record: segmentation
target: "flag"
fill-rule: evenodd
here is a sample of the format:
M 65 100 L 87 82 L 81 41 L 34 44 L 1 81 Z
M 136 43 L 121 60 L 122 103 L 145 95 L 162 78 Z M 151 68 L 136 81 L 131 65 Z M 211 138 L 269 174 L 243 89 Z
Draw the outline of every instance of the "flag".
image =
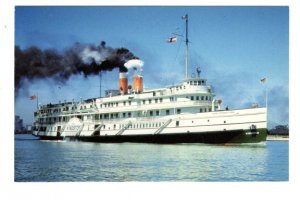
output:
M 182 16 L 182 19 L 185 20 L 189 17 L 188 16 L 187 14 L 184 16 Z
M 28 98 L 31 100 L 37 99 L 37 96 L 35 95 L 31 96 Z
M 263 77 L 265 78 L 260 79 L 261 84 L 262 83 L 266 83 L 267 79 L 268 78 Z
M 177 42 L 177 37 L 171 37 L 167 39 L 167 42 L 170 43 Z

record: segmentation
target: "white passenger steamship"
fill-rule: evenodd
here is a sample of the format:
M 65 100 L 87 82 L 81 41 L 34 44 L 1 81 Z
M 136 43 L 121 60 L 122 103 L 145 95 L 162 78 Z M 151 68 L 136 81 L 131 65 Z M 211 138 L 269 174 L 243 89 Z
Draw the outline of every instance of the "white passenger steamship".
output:
M 127 73 L 119 73 L 119 90 L 110 90 L 105 97 L 94 98 L 77 102 L 67 102 L 55 104 L 50 104 L 39 106 L 38 110 L 34 113 L 35 121 L 33 134 L 41 139 L 73 139 L 81 141 L 100 142 L 134 142 L 157 143 L 256 143 L 266 140 L 267 130 L 267 107 L 257 107 L 257 106 L 245 109 L 227 110 L 229 109 L 221 110 L 221 100 L 216 100 L 212 87 L 207 84 L 207 79 L 200 77 L 200 70 L 197 70 L 197 76 L 189 78 L 187 75 L 187 66 L 188 62 L 186 54 L 186 77 L 183 82 L 167 87 L 158 89 L 146 90 L 143 87 L 143 78 L 141 73 L 137 71 L 133 78 L 133 88 L 128 83 Z M 186 36 L 186 53 L 188 52 L 188 40 Z M 188 18 L 186 14 L 185 19 L 187 28 Z

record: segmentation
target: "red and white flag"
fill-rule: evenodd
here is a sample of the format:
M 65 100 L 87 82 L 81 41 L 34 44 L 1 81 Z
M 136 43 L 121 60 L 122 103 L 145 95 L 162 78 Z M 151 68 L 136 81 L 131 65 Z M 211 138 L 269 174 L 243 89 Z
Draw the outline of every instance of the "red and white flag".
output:
M 28 98 L 31 100 L 37 99 L 37 96 L 35 95 L 31 96 Z
M 177 42 L 177 37 L 171 37 L 167 39 L 167 42 L 171 43 L 176 42 Z

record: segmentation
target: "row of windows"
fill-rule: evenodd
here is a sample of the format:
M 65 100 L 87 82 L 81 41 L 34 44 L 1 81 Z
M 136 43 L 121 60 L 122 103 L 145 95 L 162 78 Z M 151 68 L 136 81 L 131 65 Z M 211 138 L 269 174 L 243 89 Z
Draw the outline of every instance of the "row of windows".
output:
M 203 100 L 210 101 L 212 100 L 212 97 L 210 96 L 189 96 L 191 97 L 187 96 L 185 97 L 193 101 L 194 100 L 199 101 L 200 100 L 205 101 Z
M 207 108 L 200 108 L 199 112 L 201 113 L 204 112 L 211 112 L 211 107 Z
M 128 129 L 132 129 L 145 128 L 157 128 L 163 125 L 165 123 L 163 122 L 149 122 L 145 123 L 140 123 L 132 124 L 128 126 L 129 125 L 125 124 L 119 125 L 119 129 L 127 128 L 127 125 L 128 127 Z M 116 126 L 114 124 L 114 130 Z
M 193 85 L 205 85 L 205 81 L 203 80 L 199 81 L 189 81 L 188 84 Z
M 159 98 L 154 99 L 142 100 L 142 103 L 143 105 L 147 104 L 151 104 L 152 102 L 157 103 L 161 103 L 163 102 L 163 98 Z M 118 102 L 114 102 L 112 103 L 105 103 L 100 105 L 101 109 L 103 106 L 104 108 L 109 107 L 118 107 L 119 105 L 119 103 Z M 123 106 L 127 106 L 127 105 L 129 106 L 133 103 L 130 101 L 123 101 L 122 104 Z
M 87 114 L 85 119 L 93 119 L 93 116 L 95 120 L 111 119 L 126 118 L 130 118 L 132 117 L 132 113 L 130 112 L 124 112 L 122 113 L 115 113 L 107 114 L 109 113 L 102 114 L 88 115 Z M 42 123 L 62 122 L 66 122 L 68 121 L 70 117 L 64 116 L 62 117 L 55 117 L 43 118 L 39 118 L 39 122 Z M 151 110 L 147 116 L 151 116 L 149 117 L 156 116 L 160 116 L 161 113 L 162 115 L 162 111 L 156 110 Z M 170 115 L 170 110 L 165 110 L 163 114 L 168 115 Z M 181 113 L 181 109 L 177 109 L 177 114 L 179 114 Z M 82 116 L 80 115 L 75 116 L 80 119 L 82 119 Z M 140 113 L 138 113 L 138 117 L 140 117 Z
M 78 109 L 77 108 L 77 106 L 68 107 L 68 106 L 61 109 L 52 109 L 54 110 L 49 109 L 45 110 L 41 110 L 41 113 L 49 113 L 53 112 L 54 113 L 58 113 L 62 111 L 69 111 L 69 109 L 74 110 Z M 186 96 L 186 98 L 190 98 L 189 99 L 198 101 L 200 100 L 205 101 L 203 100 L 210 101 L 211 101 L 212 97 L 210 96 Z M 154 99 L 142 100 L 142 103 L 143 105 L 148 104 L 157 103 L 161 103 L 163 102 L 163 98 L 156 98 Z M 114 107 L 118 107 L 119 105 L 118 101 L 113 103 L 105 103 L 100 105 L 101 108 Z M 131 106 L 133 102 L 129 101 L 123 101 L 122 104 L 123 106 L 127 106 L 127 105 Z M 80 106 L 80 110 L 87 109 L 87 107 L 85 104 L 84 106 Z M 172 102 L 176 100 L 175 99 L 174 97 L 170 97 L 170 101 Z M 93 105 L 89 105 L 90 108 L 93 108 Z
M 123 112 L 121 113 L 106 113 L 102 114 L 86 115 L 83 119 L 83 117 L 84 116 L 80 115 L 75 116 L 80 119 L 89 120 L 94 120 L 92 119 L 99 120 L 105 120 L 123 118 L 127 118 L 136 117 L 134 116 L 133 116 L 132 112 Z M 43 118 L 39 118 L 39 122 L 42 123 L 64 122 L 66 122 L 72 117 L 68 116 L 65 116 L 61 117 L 55 117 Z M 171 114 L 171 110 L 167 109 L 165 110 L 151 110 L 146 113 L 144 113 L 144 116 L 152 117 L 155 116 L 165 115 L 169 115 Z M 200 108 L 199 111 L 200 113 L 205 112 L 211 112 L 211 107 L 206 107 L 204 108 Z M 181 109 L 179 108 L 175 110 L 176 112 L 176 114 L 181 114 Z M 137 112 L 137 117 L 141 117 L 141 112 Z

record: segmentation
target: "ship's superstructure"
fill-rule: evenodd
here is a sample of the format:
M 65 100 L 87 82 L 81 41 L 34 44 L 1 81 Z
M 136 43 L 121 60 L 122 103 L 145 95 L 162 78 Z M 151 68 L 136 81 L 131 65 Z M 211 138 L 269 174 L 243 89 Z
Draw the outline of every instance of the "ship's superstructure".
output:
M 85 100 L 43 105 L 34 113 L 35 119 L 33 134 L 43 139 L 60 139 L 67 138 L 86 141 L 101 142 L 142 142 L 165 143 L 194 143 L 198 142 L 211 143 L 248 143 L 265 141 L 267 129 L 267 109 L 256 106 L 247 109 L 229 110 L 221 110 L 221 100 L 216 100 L 213 88 L 207 84 L 207 80 L 199 75 L 201 70 L 197 69 L 197 75 L 191 78 L 187 77 L 187 65 L 186 67 L 186 76 L 183 82 L 163 88 L 148 90 L 144 89 L 143 84 L 143 77 L 140 70 L 135 70 L 134 76 L 129 78 L 127 72 L 120 72 L 119 77 L 119 90 L 108 90 L 105 97 L 94 98 Z M 186 45 L 188 45 L 187 34 L 186 32 Z M 132 81 L 133 87 L 128 83 Z M 185 18 L 187 26 L 187 14 Z

